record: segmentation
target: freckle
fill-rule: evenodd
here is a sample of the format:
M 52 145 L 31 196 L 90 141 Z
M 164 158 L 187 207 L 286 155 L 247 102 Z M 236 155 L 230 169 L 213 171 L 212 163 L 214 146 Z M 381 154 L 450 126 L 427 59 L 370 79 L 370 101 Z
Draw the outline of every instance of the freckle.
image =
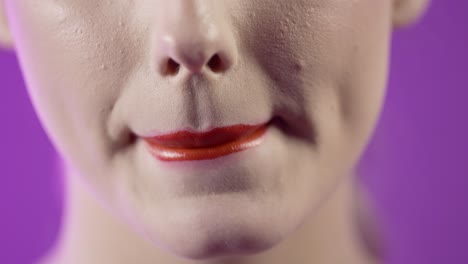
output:
M 120 19 L 119 18 L 118 25 L 120 27 L 124 27 L 125 25 L 125 23 Z
M 294 64 L 294 67 L 297 72 L 298 71 L 302 71 L 306 65 L 305 61 L 304 60 L 300 60 L 298 61 Z
M 78 34 L 82 34 L 83 32 L 83 30 L 82 29 L 78 27 L 79 28 L 75 28 L 74 31 L 74 33 Z

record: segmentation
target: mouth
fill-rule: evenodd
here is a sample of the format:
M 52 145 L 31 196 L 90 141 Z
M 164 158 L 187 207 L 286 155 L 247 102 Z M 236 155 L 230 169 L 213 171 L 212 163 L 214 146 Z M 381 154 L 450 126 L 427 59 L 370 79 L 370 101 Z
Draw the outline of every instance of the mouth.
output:
M 255 125 L 246 125 L 242 124 L 215 128 L 209 131 L 199 133 L 187 131 L 177 131 L 173 133 L 143 138 L 146 141 L 149 152 L 156 158 L 161 161 L 179 161 L 200 160 L 213 159 L 249 149 L 260 145 L 268 128 L 271 124 L 271 121 L 266 123 Z

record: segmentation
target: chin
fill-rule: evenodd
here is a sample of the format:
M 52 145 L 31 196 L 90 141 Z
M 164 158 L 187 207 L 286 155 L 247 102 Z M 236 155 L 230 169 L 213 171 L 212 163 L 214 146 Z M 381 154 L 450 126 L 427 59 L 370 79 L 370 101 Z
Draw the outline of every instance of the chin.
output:
M 219 230 L 213 229 L 207 233 L 203 231 L 188 228 L 183 236 L 182 240 L 178 237 L 167 238 L 163 247 L 166 251 L 175 256 L 182 258 L 194 260 L 203 260 L 226 257 L 250 255 L 260 253 L 271 248 L 279 242 L 278 238 L 271 234 L 260 234 L 259 230 L 253 231 L 249 228 L 243 228 L 239 227 L 235 228 L 230 224 L 226 223 L 223 229 L 220 225 Z M 181 228 L 180 232 L 186 228 Z
M 249 195 L 242 194 L 238 195 L 214 195 L 210 197 L 184 200 L 173 202 L 160 213 L 146 214 L 139 226 L 144 235 L 148 239 L 156 246 L 175 256 L 186 259 L 199 260 L 256 254 L 268 250 L 277 244 L 297 226 L 292 216 L 285 220 L 279 212 L 285 212 L 276 208 L 272 208 L 271 202 L 262 199 L 254 200 Z

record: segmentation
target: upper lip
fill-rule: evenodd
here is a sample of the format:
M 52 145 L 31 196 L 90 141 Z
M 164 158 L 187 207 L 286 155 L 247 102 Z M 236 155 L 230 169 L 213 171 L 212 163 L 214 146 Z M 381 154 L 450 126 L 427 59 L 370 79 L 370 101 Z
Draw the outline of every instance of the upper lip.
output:
M 207 148 L 222 145 L 239 139 L 248 136 L 260 128 L 267 125 L 269 123 L 261 123 L 263 124 L 251 125 L 240 124 L 222 127 L 218 127 L 206 132 L 193 132 L 185 130 L 175 131 L 177 132 L 142 138 L 152 145 L 161 146 L 171 148 L 180 148 L 184 149 L 201 148 Z

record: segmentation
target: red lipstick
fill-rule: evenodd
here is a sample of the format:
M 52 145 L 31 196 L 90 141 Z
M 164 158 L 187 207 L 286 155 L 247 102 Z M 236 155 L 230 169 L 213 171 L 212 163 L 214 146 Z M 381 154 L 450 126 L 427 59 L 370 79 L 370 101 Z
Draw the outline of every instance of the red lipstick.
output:
M 196 133 L 185 131 L 178 131 L 174 133 L 151 137 L 142 138 L 148 143 L 148 148 L 151 154 L 156 158 L 162 161 L 180 161 L 195 160 L 212 159 L 258 146 L 261 142 L 270 123 L 258 125 L 236 125 L 216 128 L 208 132 Z

